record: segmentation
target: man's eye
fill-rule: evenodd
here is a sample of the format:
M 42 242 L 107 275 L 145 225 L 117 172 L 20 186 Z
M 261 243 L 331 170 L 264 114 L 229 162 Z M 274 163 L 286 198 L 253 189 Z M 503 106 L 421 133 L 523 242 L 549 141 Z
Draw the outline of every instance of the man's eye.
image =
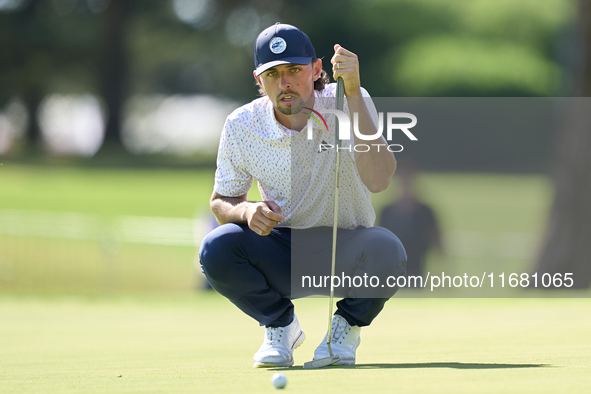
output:
M 266 75 L 269 77 L 272 77 L 276 75 L 276 72 L 274 71 L 270 72 Z
M 299 72 L 300 69 L 298 68 L 292 68 L 292 73 L 296 73 Z

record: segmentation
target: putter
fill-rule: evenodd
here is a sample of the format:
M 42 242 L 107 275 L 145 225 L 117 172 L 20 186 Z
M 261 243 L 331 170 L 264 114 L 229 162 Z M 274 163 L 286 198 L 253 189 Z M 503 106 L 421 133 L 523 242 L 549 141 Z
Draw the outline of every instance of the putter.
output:
M 338 137 L 339 133 L 339 124 L 336 120 L 335 127 L 336 152 L 335 177 L 335 194 L 333 222 L 332 252 L 331 265 L 331 278 L 335 276 L 336 253 L 336 246 L 338 218 L 339 173 L 340 151 L 338 148 L 340 145 L 340 141 Z M 327 340 L 326 344 L 329 352 L 329 357 L 324 358 L 304 363 L 303 369 L 325 367 L 340 361 L 340 356 L 333 354 L 331 344 L 332 319 L 333 309 L 334 288 L 332 278 L 331 280 L 329 303 L 328 326 Z M 342 111 L 344 103 L 344 83 L 340 76 L 337 81 L 336 98 L 336 109 Z

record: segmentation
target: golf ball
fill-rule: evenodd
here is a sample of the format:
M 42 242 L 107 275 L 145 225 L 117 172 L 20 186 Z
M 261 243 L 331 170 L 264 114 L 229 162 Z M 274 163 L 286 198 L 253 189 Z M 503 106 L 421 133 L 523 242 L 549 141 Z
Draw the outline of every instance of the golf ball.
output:
M 285 387 L 287 383 L 287 378 L 284 374 L 278 373 L 276 373 L 272 376 L 271 381 L 272 383 L 275 388 L 281 389 Z

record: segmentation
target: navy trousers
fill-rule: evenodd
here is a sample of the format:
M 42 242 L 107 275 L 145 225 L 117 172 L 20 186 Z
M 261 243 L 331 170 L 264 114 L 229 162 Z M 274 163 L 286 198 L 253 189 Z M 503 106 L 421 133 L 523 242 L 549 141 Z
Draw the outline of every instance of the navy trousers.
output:
M 316 294 L 325 295 L 330 287 L 294 289 L 294 283 L 299 283 L 299 273 L 319 276 L 330 275 L 330 267 L 332 244 L 332 228 L 326 227 L 298 230 L 287 228 L 274 228 L 268 236 L 260 236 L 245 225 L 233 224 L 224 224 L 208 234 L 202 242 L 199 254 L 202 270 L 213 288 L 228 299 L 245 313 L 266 327 L 281 327 L 290 324 L 294 317 L 294 306 L 290 299 Z M 337 237 L 337 275 L 341 273 L 351 276 L 359 276 L 365 273 L 379 274 L 384 281 L 385 275 L 402 276 L 406 268 L 406 253 L 399 239 L 390 231 L 380 227 L 360 228 L 352 230 L 339 229 Z M 382 287 L 379 295 L 364 297 L 347 297 L 338 302 L 335 314 L 343 316 L 351 325 L 368 326 L 379 313 L 387 300 L 398 291 L 397 287 Z M 291 281 L 297 275 L 296 282 Z

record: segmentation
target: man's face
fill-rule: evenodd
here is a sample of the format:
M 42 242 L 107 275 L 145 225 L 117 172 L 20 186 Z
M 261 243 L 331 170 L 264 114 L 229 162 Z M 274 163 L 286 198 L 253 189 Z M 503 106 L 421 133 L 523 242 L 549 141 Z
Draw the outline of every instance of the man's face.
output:
M 313 95 L 314 87 L 314 81 L 320 77 L 321 69 L 321 60 L 319 59 L 307 65 L 286 64 L 277 66 L 267 70 L 260 75 L 255 77 L 273 103 L 277 111 L 284 115 L 294 115 L 301 112 Z

